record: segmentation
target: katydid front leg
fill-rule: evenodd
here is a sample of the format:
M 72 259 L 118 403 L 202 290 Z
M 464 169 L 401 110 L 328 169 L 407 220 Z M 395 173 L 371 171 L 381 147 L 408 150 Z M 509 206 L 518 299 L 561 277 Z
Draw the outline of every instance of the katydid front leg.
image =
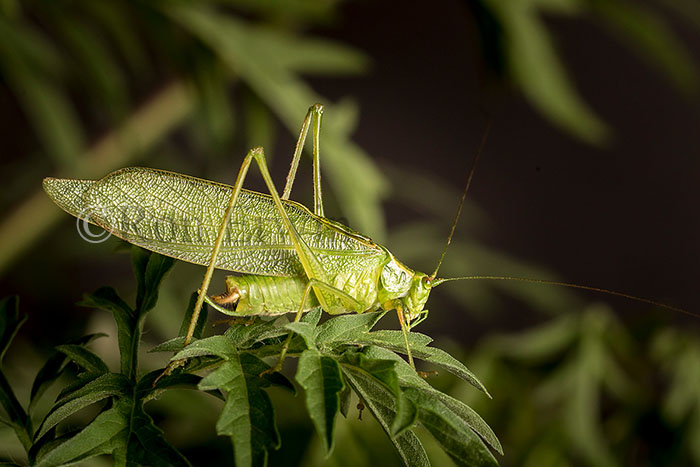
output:
M 185 338 L 183 346 L 187 346 L 191 342 L 208 289 L 215 267 L 218 256 L 222 245 L 226 227 L 229 222 L 233 208 L 239 195 L 253 157 L 254 148 L 247 154 L 240 168 L 229 203 L 223 217 L 217 236 L 209 263 L 202 282 Z M 175 369 L 184 365 L 187 360 L 177 360 L 169 363 L 163 373 L 154 382 L 154 386 L 161 377 L 171 374 Z

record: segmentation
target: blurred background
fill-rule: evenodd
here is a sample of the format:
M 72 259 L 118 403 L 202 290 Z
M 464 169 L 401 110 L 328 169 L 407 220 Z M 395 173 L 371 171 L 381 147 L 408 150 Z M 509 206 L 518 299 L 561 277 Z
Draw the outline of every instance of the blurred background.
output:
M 143 164 L 231 184 L 247 148 L 264 145 L 277 183 L 282 184 L 305 111 L 315 101 L 326 105 L 321 141 L 326 213 L 383 244 L 410 267 L 432 272 L 446 238 L 471 161 L 491 115 L 493 127 L 441 276 L 490 274 L 566 281 L 626 292 L 697 312 L 700 218 L 697 214 L 699 159 L 700 5 L 693 0 L 489 0 L 421 2 L 345 2 L 324 0 L 80 1 L 1 0 L 0 5 L 0 121 L 3 138 L 0 165 L 0 296 L 19 294 L 21 310 L 30 316 L 3 365 L 20 396 L 27 396 L 34 374 L 54 346 L 89 332 L 108 332 L 93 348 L 108 361 L 118 362 L 114 325 L 107 314 L 75 306 L 82 294 L 110 284 L 126 296 L 135 294 L 129 259 L 116 239 L 92 245 L 79 238 L 74 219 L 52 204 L 41 188 L 42 177 L 98 178 L 120 167 Z M 418 328 L 461 359 L 489 387 L 493 401 L 446 374 L 430 382 L 473 406 L 493 428 L 504 446 L 503 465 L 700 465 L 700 343 L 698 318 L 607 295 L 518 282 L 467 281 L 446 283 L 431 294 L 429 319 Z M 327 460 L 299 398 L 272 391 L 284 445 L 270 457 L 271 465 L 373 465 L 380 459 L 399 465 L 390 443 L 373 420 L 339 419 L 335 452 Z M 229 441 L 215 436 L 217 402 L 205 395 L 173 391 L 148 406 L 166 435 L 195 465 L 232 462 Z M 160 302 L 147 321 L 144 350 L 176 335 L 189 298 L 201 279 L 203 268 L 179 262 L 164 282 Z M 291 198 L 312 205 L 310 158 L 304 161 Z M 21 450 L 10 430 L 0 431 L 0 459 L 21 460 Z M 424 440 L 435 466 L 450 462 L 425 433 Z M 167 357 L 144 353 L 144 370 L 162 367 Z M 255 169 L 246 187 L 264 190 Z M 212 284 L 220 291 L 225 274 L 217 273 Z

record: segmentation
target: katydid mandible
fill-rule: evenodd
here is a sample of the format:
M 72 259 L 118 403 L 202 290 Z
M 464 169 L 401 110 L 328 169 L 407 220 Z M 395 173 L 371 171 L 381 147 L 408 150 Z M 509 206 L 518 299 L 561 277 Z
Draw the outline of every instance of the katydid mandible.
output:
M 139 167 L 120 169 L 97 181 L 89 180 L 46 178 L 43 183 L 45 191 L 59 207 L 82 220 L 99 226 L 128 242 L 158 253 L 207 267 L 185 341 L 189 344 L 204 300 L 223 313 L 236 316 L 294 314 L 297 322 L 304 313 L 320 305 L 328 314 L 355 313 L 379 309 L 396 311 L 404 335 L 408 360 L 414 366 L 407 335 L 410 329 L 424 319 L 428 312 L 424 307 L 431 289 L 445 280 L 437 278 L 438 266 L 431 275 L 413 270 L 401 263 L 389 250 L 342 224 L 324 217 L 321 187 L 319 137 L 323 106 L 316 104 L 310 108 L 302 126 L 283 193 L 279 195 L 268 171 L 263 148 L 254 148 L 246 155 L 233 186 L 166 171 Z M 289 198 L 308 131 L 313 124 L 313 161 L 314 213 Z M 257 163 L 269 192 L 265 194 L 243 189 L 242 186 L 252 161 Z M 226 278 L 226 293 L 210 298 L 207 293 L 214 268 L 243 274 Z M 280 368 L 286 350 L 285 346 L 276 369 Z M 225 306 L 236 306 L 234 311 Z

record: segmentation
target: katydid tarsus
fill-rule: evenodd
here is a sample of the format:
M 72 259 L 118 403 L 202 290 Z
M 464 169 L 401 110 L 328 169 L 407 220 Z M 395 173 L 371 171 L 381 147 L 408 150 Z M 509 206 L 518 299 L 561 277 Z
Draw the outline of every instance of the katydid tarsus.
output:
M 191 342 L 200 311 L 205 301 L 223 313 L 236 316 L 275 315 L 295 312 L 295 322 L 306 312 L 318 306 L 331 315 L 380 309 L 396 311 L 404 337 L 408 362 L 415 368 L 408 339 L 408 331 L 428 316 L 425 304 L 433 287 L 452 280 L 478 279 L 531 281 L 605 292 L 684 312 L 680 309 L 615 291 L 573 284 L 532 279 L 486 276 L 439 278 L 437 274 L 453 235 L 478 160 L 488 133 L 487 128 L 473 162 L 449 236 L 435 270 L 430 275 L 413 270 L 403 264 L 383 246 L 339 223 L 324 217 L 321 183 L 319 138 L 323 106 L 316 104 L 310 108 L 303 123 L 283 192 L 279 195 L 267 168 L 263 148 L 254 148 L 246 155 L 233 186 L 160 170 L 136 167 L 118 170 L 97 181 L 49 178 L 44 180 L 44 189 L 61 208 L 82 220 L 93 223 L 129 242 L 155 252 L 207 267 L 184 344 Z M 289 199 L 309 127 L 313 127 L 313 174 L 314 212 Z M 263 194 L 241 188 L 253 160 L 259 168 L 270 194 Z M 209 298 L 207 292 L 215 268 L 243 274 L 226 278 L 226 293 Z M 290 333 L 274 371 L 281 368 L 291 337 Z

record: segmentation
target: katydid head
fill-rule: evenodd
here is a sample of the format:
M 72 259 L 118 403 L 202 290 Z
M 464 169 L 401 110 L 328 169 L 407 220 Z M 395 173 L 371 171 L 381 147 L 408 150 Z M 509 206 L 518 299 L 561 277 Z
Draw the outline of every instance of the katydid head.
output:
M 406 316 L 409 323 L 413 323 L 414 326 L 427 317 L 427 310 L 423 309 L 429 296 L 431 289 L 431 282 L 429 276 L 420 272 L 415 272 L 411 281 L 410 287 L 406 296 L 402 298 L 403 307 L 406 312 Z M 414 321 L 419 320 L 418 323 Z

